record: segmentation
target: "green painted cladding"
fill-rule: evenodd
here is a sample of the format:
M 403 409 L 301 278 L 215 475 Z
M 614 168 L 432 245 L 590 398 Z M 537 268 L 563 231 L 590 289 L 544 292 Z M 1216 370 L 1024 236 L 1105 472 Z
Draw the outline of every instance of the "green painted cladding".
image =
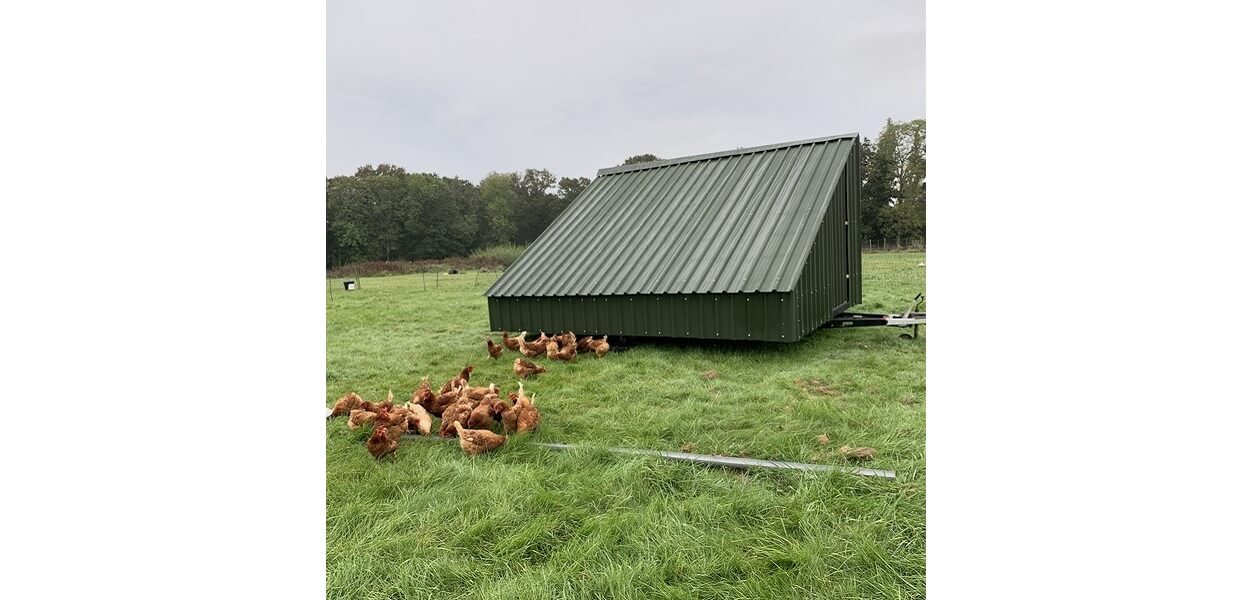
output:
M 716 153 L 600 170 L 599 176 L 486 292 L 491 326 L 495 330 L 666 337 L 792 342 L 861 301 L 859 227 L 859 140 L 854 134 Z
M 794 311 L 789 307 L 793 300 L 790 293 L 753 293 L 749 294 L 691 294 L 498 298 L 488 300 L 492 328 L 512 331 L 553 332 L 570 330 L 582 334 L 599 334 L 650 337 L 676 337 L 739 340 L 792 341 Z

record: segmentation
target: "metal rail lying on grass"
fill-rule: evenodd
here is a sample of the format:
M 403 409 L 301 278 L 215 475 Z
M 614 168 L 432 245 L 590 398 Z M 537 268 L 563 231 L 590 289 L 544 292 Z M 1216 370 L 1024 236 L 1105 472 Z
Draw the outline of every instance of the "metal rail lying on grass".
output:
M 708 455 L 679 452 L 623 448 L 602 448 L 609 452 L 621 454 L 653 456 L 677 461 L 728 468 L 743 469 L 759 468 L 782 469 L 815 472 L 826 472 L 835 471 L 870 477 L 895 480 L 895 471 L 837 465 L 826 465 L 725 456 Z M 554 450 L 573 450 L 590 448 L 560 443 L 536 443 L 535 445 Z M 404 438 L 427 439 L 450 441 L 456 438 L 441 438 L 437 436 L 423 436 L 405 433 Z
M 836 465 L 826 465 L 725 456 L 709 455 L 667 451 L 620 448 L 604 448 L 610 452 L 623 454 L 657 456 L 666 459 L 705 465 L 740 469 L 765 468 L 820 472 L 836 471 L 871 477 L 876 477 L 894 480 L 896 475 L 893 471 Z M 538 446 L 559 450 L 570 450 L 579 448 L 573 445 L 556 443 L 537 443 Z

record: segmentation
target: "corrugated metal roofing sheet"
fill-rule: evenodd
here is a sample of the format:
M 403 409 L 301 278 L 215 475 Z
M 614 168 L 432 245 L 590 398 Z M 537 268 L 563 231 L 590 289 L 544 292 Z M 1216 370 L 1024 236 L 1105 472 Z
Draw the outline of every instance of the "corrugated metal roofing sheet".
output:
M 489 297 L 761 292 L 792 290 L 797 281 L 846 162 L 858 138 L 857 133 L 604 169 L 590 186 L 572 203 L 486 292 Z

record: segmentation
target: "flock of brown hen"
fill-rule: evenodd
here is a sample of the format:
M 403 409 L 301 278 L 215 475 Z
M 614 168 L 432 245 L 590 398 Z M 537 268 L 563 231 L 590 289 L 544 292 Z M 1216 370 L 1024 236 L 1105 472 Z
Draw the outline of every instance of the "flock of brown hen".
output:
M 467 383 L 475 367 L 468 365 L 455 377 L 449 380 L 435 394 L 431 389 L 428 376 L 423 378 L 411 401 L 401 406 L 395 405 L 393 393 L 388 392 L 387 401 L 375 404 L 364 400 L 353 391 L 337 400 L 329 417 L 348 415 L 347 426 L 353 430 L 370 423 L 374 424 L 373 434 L 366 443 L 367 450 L 378 459 L 395 452 L 404 433 L 430 435 L 434 428 L 434 416 L 441 419 L 437 431 L 440 437 L 458 437 L 460 446 L 466 454 L 475 455 L 496 449 L 508 439 L 506 434 L 533 431 L 538 427 L 540 416 L 532 397 L 525 395 L 523 383 L 518 384 L 518 392 L 508 392 L 506 402 L 500 398 L 498 387 L 493 383 L 486 387 L 473 387 Z M 496 423 L 504 434 L 495 433 Z
M 518 352 L 531 359 L 545 354 L 549 359 L 570 362 L 575 362 L 578 353 L 594 353 L 597 358 L 602 358 L 611 348 L 606 335 L 601 339 L 596 339 L 591 336 L 586 336 L 579 339 L 571 331 L 549 337 L 544 332 L 540 332 L 540 337 L 531 343 L 524 340 L 528 332 L 524 331 L 512 338 L 505 329 L 502 333 L 502 345 L 496 344 L 490 336 L 486 338 L 487 351 L 492 359 L 498 359 L 505 348 Z M 524 379 L 536 374 L 545 373 L 547 369 L 518 356 L 513 363 L 513 371 L 519 377 Z
M 538 427 L 540 416 L 532 397 L 525 395 L 523 382 L 518 382 L 518 391 L 506 393 L 507 401 L 501 400 L 499 388 L 493 383 L 486 387 L 474 387 L 467 384 L 475 366 L 467 365 L 457 376 L 450 379 L 435 394 L 431 389 L 428 376 L 424 377 L 409 403 L 401 406 L 395 405 L 393 392 L 389 392 L 386 401 L 377 404 L 366 401 L 353 391 L 338 399 L 332 409 L 329 417 L 348 416 L 347 426 L 354 430 L 371 422 L 375 427 L 366 444 L 368 450 L 377 460 L 396 451 L 403 434 L 430 435 L 434 428 L 434 417 L 441 418 L 437 431 L 440 437 L 457 437 L 465 454 L 476 455 L 496 449 L 507 440 L 507 434 L 533 431 Z M 543 331 L 537 341 L 525 341 L 526 331 L 513 338 L 504 330 L 502 347 L 487 336 L 487 350 L 492 359 L 498 359 L 505 347 L 532 358 L 545 354 L 552 360 L 575 361 L 578 353 L 594 353 L 597 358 L 603 357 L 610 349 L 606 334 L 601 340 L 588 336 L 579 339 L 570 331 L 549 338 Z M 513 364 L 514 374 L 523 379 L 548 370 L 518 356 Z

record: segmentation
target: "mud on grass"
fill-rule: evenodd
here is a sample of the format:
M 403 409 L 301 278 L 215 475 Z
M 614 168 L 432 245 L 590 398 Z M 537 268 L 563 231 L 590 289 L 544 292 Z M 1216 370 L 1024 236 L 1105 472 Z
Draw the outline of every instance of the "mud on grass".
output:
M 404 441 L 394 456 L 378 463 L 364 449 L 362 433 L 349 431 L 340 417 L 327 423 L 327 596 L 333 598 L 513 598 L 922 597 L 925 589 L 924 339 L 900 340 L 896 329 L 821 330 L 792 345 L 637 344 L 625 352 L 559 365 L 535 359 L 552 370 L 525 384 L 543 413 L 542 428 L 530 436 L 515 436 L 494 454 L 464 457 L 455 442 Z M 391 387 L 399 399 L 408 397 L 424 374 L 437 386 L 469 362 L 477 366 L 472 381 L 515 388 L 509 352 L 496 362 L 485 355 L 486 303 L 481 293 L 493 278 L 456 277 L 423 290 L 419 275 L 367 278 L 359 291 L 334 293 L 327 301 L 327 405 L 350 389 L 376 401 Z M 587 450 L 559 454 L 532 445 L 534 441 L 674 450 L 836 464 L 841 445 L 875 447 L 874 467 L 896 470 L 899 480 L 890 482 L 832 473 L 737 472 Z M 865 285 L 865 303 L 897 312 L 914 293 L 913 273 L 883 273 Z M 805 390 L 796 380 L 829 387 L 836 395 Z M 885 268 L 870 254 L 864 257 L 866 274 Z M 924 254 L 914 254 L 898 266 L 923 262 Z

